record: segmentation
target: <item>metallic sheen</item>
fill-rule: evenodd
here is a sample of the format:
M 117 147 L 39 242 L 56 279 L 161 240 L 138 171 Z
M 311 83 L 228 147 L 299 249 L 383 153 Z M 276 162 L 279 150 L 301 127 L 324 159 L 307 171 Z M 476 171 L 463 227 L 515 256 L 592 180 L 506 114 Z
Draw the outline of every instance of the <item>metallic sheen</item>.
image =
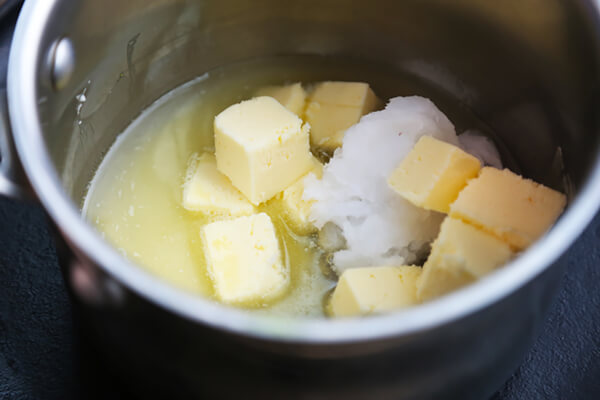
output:
M 0 90 L 0 195 L 2 195 L 20 198 L 26 197 L 26 181 L 23 175 L 23 172 L 15 151 L 13 139 L 11 135 L 9 124 L 5 90 Z
M 61 90 L 67 86 L 75 68 L 75 52 L 71 41 L 68 37 L 64 37 L 57 40 L 57 41 L 51 49 L 48 57 L 49 59 L 49 66 L 48 66 L 52 87 L 56 90 Z
M 125 376 L 135 391 L 151 395 L 216 398 L 229 397 L 306 398 L 481 399 L 487 397 L 509 376 L 536 335 L 563 272 L 563 254 L 590 221 L 600 206 L 600 160 L 598 120 L 600 77 L 600 27 L 596 3 L 590 0 L 507 0 L 500 2 L 473 0 L 373 0 L 366 2 L 335 0 L 230 0 L 158 0 L 104 1 L 30 0 L 25 3 L 13 40 L 9 66 L 8 89 L 10 119 L 19 156 L 31 185 L 61 234 L 59 257 L 67 278 L 79 303 L 78 309 L 115 369 Z M 442 298 L 395 314 L 348 320 L 296 319 L 251 315 L 176 290 L 120 256 L 80 215 L 79 207 L 86 187 L 103 155 L 129 122 L 164 93 L 218 66 L 240 60 L 279 54 L 337 54 L 368 59 L 410 73 L 441 88 L 489 125 L 527 176 L 569 192 L 571 203 L 552 231 L 513 262 L 482 281 Z M 68 34 L 77 55 L 77 67 L 59 92 L 45 84 L 46 55 L 55 41 Z

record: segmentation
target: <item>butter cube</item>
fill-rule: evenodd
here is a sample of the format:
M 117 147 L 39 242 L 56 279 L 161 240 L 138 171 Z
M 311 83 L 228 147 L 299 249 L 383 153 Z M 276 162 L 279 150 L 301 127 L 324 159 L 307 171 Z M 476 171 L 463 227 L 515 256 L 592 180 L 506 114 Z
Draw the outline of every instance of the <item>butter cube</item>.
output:
M 255 215 L 239 217 L 235 219 L 218 221 L 203 226 L 201 233 L 207 265 L 209 275 L 213 283 L 216 295 L 222 301 L 226 303 L 253 305 L 260 305 L 282 294 L 289 284 L 289 272 L 282 262 L 282 258 L 274 227 L 269 216 L 263 212 Z
M 521 177 L 506 169 L 500 170 L 490 167 L 486 167 L 481 170 L 479 177 L 470 181 L 450 208 L 450 215 L 464 220 L 487 231 L 511 245 L 514 249 L 521 250 L 526 248 L 547 231 L 560 215 L 566 204 L 566 197 L 561 193 L 530 180 Z
M 367 83 L 359 82 L 326 81 L 320 83 L 315 87 L 310 96 L 310 101 L 315 101 L 324 104 L 329 104 L 348 107 L 362 108 L 367 107 L 374 107 L 378 100 L 377 98 Z
M 313 166 L 309 172 L 283 191 L 280 195 L 280 199 L 286 220 L 291 229 L 298 234 L 303 235 L 309 234 L 316 229 L 313 224 L 309 221 L 309 217 L 313 201 L 303 199 L 304 187 L 304 180 L 308 174 L 313 173 L 320 179 L 323 173 L 323 165 L 314 157 L 312 158 Z
M 182 200 L 184 208 L 191 211 L 199 211 L 208 214 L 217 215 L 234 216 L 249 215 L 254 213 L 255 209 L 253 205 L 232 185 L 228 178 L 217 170 L 216 160 L 213 154 L 206 153 L 191 162 L 188 168 L 187 176 L 184 186 Z
M 344 271 L 332 295 L 330 305 L 330 311 L 332 315 L 337 317 L 361 315 L 375 313 L 381 313 L 412 305 L 418 302 L 416 291 L 416 282 L 422 271 L 421 267 L 411 266 L 384 266 L 380 267 L 351 268 Z
M 445 213 L 449 212 L 450 205 L 457 197 L 459 193 L 466 185 L 469 179 L 476 177 L 481 167 L 478 159 L 455 146 L 428 136 L 423 136 L 388 178 L 388 183 L 391 188 L 403 197 L 418 207 Z
M 471 283 L 487 274 L 493 270 L 509 261 L 513 253 L 508 245 L 495 237 L 468 224 L 452 217 L 446 217 L 442 225 L 438 236 L 432 246 L 432 250 L 423 268 L 423 272 L 417 283 L 417 292 L 419 299 L 423 301 L 440 296 Z
M 312 167 L 312 156 L 309 148 L 308 125 L 302 125 L 302 120 L 284 107 L 273 98 L 264 96 L 251 99 L 231 106 L 216 116 L 214 123 L 216 156 L 218 169 L 230 179 L 234 186 L 256 205 L 268 200 L 292 184 L 307 172 Z
M 323 82 L 316 86 L 309 98 L 304 117 L 311 127 L 311 143 L 315 146 L 331 151 L 341 146 L 345 131 L 360 120 L 361 116 L 375 110 L 381 102 L 366 83 L 354 82 Z
M 306 97 L 307 96 L 305 91 L 300 83 L 295 83 L 295 84 L 280 86 L 270 86 L 259 89 L 256 93 L 256 96 L 269 96 L 274 98 L 289 110 L 298 116 L 302 115 L 305 107 Z

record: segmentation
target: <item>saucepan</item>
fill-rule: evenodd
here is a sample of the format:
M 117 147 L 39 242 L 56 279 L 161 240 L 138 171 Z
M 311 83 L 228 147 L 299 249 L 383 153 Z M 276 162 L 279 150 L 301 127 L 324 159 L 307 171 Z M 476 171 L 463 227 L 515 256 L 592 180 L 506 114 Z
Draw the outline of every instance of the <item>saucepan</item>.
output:
M 61 266 L 74 301 L 93 338 L 112 367 L 136 393 L 160 397 L 366 398 L 423 399 L 443 398 L 480 399 L 492 394 L 517 366 L 541 325 L 565 266 L 564 255 L 600 207 L 600 134 L 597 126 L 600 95 L 600 14 L 595 1 L 508 0 L 500 2 L 469 0 L 373 0 L 366 2 L 335 0 L 220 0 L 38 0 L 28 0 L 21 11 L 10 54 L 6 107 L 2 108 L 0 190 L 4 195 L 35 197 L 47 212 L 55 228 Z M 219 66 L 260 57 L 291 54 L 344 55 L 380 63 L 434 84 L 487 124 L 512 154 L 524 175 L 569 194 L 569 205 L 552 230 L 520 257 L 484 280 L 440 299 L 396 313 L 360 319 L 335 320 L 265 316 L 246 313 L 180 291 L 126 260 L 81 217 L 80 207 L 90 179 L 114 139 L 139 113 L 168 91 Z

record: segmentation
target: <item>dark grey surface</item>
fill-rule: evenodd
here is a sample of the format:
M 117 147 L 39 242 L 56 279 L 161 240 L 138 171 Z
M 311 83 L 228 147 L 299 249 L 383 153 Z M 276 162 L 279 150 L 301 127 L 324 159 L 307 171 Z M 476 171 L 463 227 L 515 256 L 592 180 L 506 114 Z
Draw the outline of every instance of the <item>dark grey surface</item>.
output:
M 60 273 L 53 244 L 48 231 L 44 213 L 35 205 L 0 199 L 0 399 L 53 399 L 94 398 L 103 399 L 130 398 L 122 390 L 122 386 L 86 339 L 74 318 Z M 600 399 L 600 291 L 596 288 L 600 278 L 600 216 L 594 222 L 570 252 L 569 267 L 563 280 L 560 292 L 547 320 L 542 334 L 526 357 L 522 366 L 493 399 Z M 0 83 L 4 83 L 5 63 L 8 52 L 7 45 L 15 13 L 0 28 Z
M 59 399 L 73 386 L 73 346 L 74 336 L 71 309 L 58 268 L 54 247 L 48 233 L 44 214 L 39 207 L 1 199 L 0 204 L 0 399 Z

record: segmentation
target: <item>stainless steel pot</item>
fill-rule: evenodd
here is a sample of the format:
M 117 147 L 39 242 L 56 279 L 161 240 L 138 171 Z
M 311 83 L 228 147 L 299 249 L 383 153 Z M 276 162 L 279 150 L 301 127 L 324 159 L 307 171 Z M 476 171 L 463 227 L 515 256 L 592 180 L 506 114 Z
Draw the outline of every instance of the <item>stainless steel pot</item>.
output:
M 20 17 L 11 49 L 8 82 L 8 115 L 17 152 L 12 151 L 8 125 L 1 128 L 0 192 L 19 196 L 19 159 L 29 184 L 57 227 L 61 262 L 68 285 L 106 355 L 136 391 L 159 396 L 256 397 L 279 398 L 441 398 L 480 399 L 490 395 L 516 367 L 535 335 L 563 271 L 562 256 L 592 218 L 600 206 L 600 156 L 597 113 L 600 77 L 600 24 L 597 3 L 590 1 L 507 0 L 502 2 L 426 0 L 319 1 L 113 0 L 95 1 L 27 0 Z M 443 89 L 462 105 L 471 109 L 498 134 L 527 176 L 570 193 L 571 204 L 551 232 L 510 265 L 478 283 L 438 300 L 400 313 L 356 320 L 307 320 L 250 315 L 178 291 L 122 258 L 81 218 L 79 208 L 86 186 L 105 152 L 132 119 L 164 93 L 214 67 L 245 59 L 276 54 L 341 54 L 373 60 L 409 72 Z

